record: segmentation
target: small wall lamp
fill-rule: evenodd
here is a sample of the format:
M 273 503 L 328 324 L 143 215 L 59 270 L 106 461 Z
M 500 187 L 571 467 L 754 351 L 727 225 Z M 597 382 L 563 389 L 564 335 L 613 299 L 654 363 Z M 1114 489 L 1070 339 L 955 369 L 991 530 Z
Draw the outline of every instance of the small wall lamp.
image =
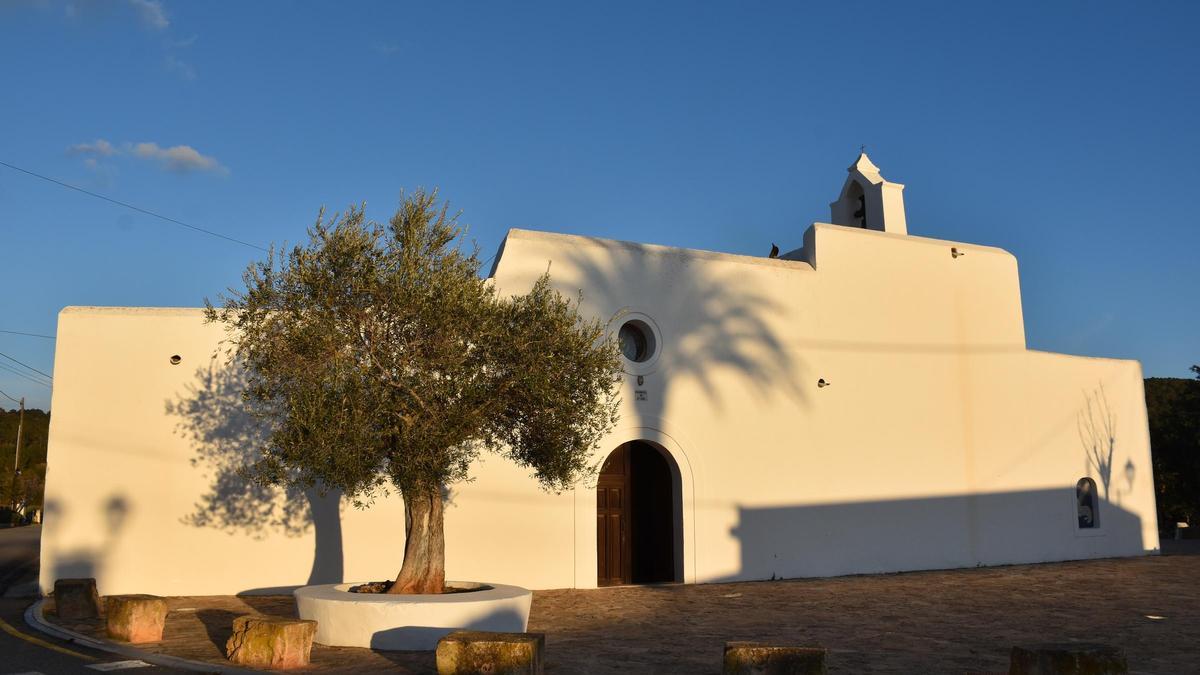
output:
M 817 385 L 819 388 L 823 388 L 830 385 L 831 383 L 827 381 L 823 378 L 822 378 L 818 380 Z
M 169 360 L 172 365 L 177 365 L 181 362 L 182 358 L 180 355 L 176 354 L 171 356 Z
M 961 256 L 965 255 L 965 251 L 961 251 L 956 247 L 951 247 L 951 255 L 955 260 Z

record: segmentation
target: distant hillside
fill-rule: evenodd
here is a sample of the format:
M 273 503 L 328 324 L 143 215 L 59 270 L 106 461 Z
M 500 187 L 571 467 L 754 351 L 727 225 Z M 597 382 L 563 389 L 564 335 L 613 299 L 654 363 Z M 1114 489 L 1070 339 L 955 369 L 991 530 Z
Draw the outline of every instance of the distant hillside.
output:
M 46 468 L 49 413 L 38 409 L 26 409 L 24 419 L 19 464 L 21 475 L 18 485 L 18 497 L 29 506 L 40 508 Z M 9 507 L 12 503 L 14 453 L 19 415 L 17 410 L 0 410 L 0 508 Z
M 1189 534 L 1196 536 L 1200 527 L 1200 380 L 1172 378 L 1149 378 L 1144 381 L 1150 432 L 1160 532 L 1173 533 L 1176 522 L 1190 522 Z

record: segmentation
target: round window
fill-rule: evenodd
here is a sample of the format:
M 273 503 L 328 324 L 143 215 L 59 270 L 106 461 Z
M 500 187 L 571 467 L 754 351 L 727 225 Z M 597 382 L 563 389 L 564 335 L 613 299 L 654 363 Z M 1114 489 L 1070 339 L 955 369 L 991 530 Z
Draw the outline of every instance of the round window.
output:
M 630 320 L 622 325 L 618 333 L 618 338 L 621 351 L 625 358 L 636 363 L 643 363 L 647 361 L 653 356 L 655 347 L 654 334 L 650 327 L 640 320 Z

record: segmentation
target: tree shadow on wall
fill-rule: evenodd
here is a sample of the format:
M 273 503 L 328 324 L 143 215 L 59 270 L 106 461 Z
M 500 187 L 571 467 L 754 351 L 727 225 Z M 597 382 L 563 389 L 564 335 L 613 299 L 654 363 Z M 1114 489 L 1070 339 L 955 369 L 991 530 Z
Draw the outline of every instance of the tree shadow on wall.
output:
M 190 526 L 215 528 L 231 533 L 245 533 L 257 539 L 280 533 L 289 537 L 303 536 L 312 528 L 315 536 L 314 554 L 307 584 L 343 582 L 344 565 L 340 510 L 342 493 L 330 490 L 323 495 L 319 486 L 306 489 L 262 485 L 246 477 L 243 471 L 259 459 L 269 433 L 267 426 L 247 413 L 242 396 L 245 385 L 244 375 L 232 365 L 223 365 L 214 357 L 209 366 L 198 368 L 195 381 L 177 400 L 166 402 L 167 413 L 178 418 L 177 433 L 191 441 L 196 451 L 190 464 L 203 473 L 210 484 L 191 512 L 181 519 Z
M 695 387 L 718 411 L 724 407 L 727 397 L 736 397 L 746 390 L 762 402 L 781 394 L 800 406 L 808 403 L 800 383 L 806 369 L 772 326 L 772 320 L 790 314 L 793 308 L 747 284 L 744 275 L 787 274 L 787 270 L 758 269 L 747 263 L 708 260 L 694 252 L 597 239 L 601 246 L 580 247 L 563 262 L 567 271 L 550 270 L 554 281 L 580 287 L 584 304 L 612 321 L 610 328 L 615 334 L 628 310 L 644 312 L 658 324 L 664 342 L 653 372 L 643 375 L 647 384 L 659 380 L 661 394 L 636 401 L 639 415 L 648 420 L 662 417 L 670 390 L 681 387 Z M 636 382 L 636 375 L 630 375 L 626 381 Z M 787 263 L 807 267 L 805 262 Z
M 70 578 L 103 578 L 103 568 L 116 547 L 116 543 L 128 519 L 130 509 L 128 500 L 122 496 L 114 494 L 102 502 L 104 521 L 103 537 L 97 545 L 55 552 L 51 580 Z M 45 516 L 46 527 L 57 528 L 65 519 L 65 508 L 56 500 L 47 500 L 45 507 Z
M 1077 415 L 1077 425 L 1079 437 L 1085 452 L 1087 466 L 1095 470 L 1102 482 L 1104 499 L 1109 501 L 1115 448 L 1116 415 L 1111 411 L 1102 382 L 1092 393 L 1085 393 L 1084 407 Z M 1131 459 L 1126 466 L 1126 473 L 1131 489 L 1134 468 Z

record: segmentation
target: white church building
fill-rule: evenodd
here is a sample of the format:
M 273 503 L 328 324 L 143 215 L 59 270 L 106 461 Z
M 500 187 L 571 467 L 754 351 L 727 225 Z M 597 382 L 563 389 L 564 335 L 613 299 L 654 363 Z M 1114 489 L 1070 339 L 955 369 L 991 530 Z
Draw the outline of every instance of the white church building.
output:
M 1026 348 L 1017 260 L 1003 249 L 913 236 L 906 223 L 902 185 L 887 182 L 865 154 L 855 162 L 831 211 L 831 222 L 811 225 L 798 248 L 777 256 L 755 257 L 514 229 L 507 234 L 491 273 L 500 291 L 525 292 L 550 265 L 553 283 L 621 334 L 625 363 L 621 420 L 595 456 L 605 466 L 596 481 L 561 494 L 544 493 L 526 471 L 487 455 L 474 470 L 475 481 L 454 486 L 446 511 L 447 578 L 511 584 L 538 589 L 672 581 L 694 583 L 820 576 L 1141 555 L 1159 550 L 1142 372 L 1137 362 L 1045 353 Z M 41 562 L 43 590 L 60 577 L 95 576 L 102 594 L 204 595 L 279 590 L 307 584 L 394 578 L 403 556 L 403 508 L 395 495 L 359 511 L 334 495 L 280 494 L 246 485 L 236 474 L 259 431 L 238 413 L 236 379 L 216 353 L 225 329 L 205 323 L 200 309 L 68 307 L 59 318 Z

